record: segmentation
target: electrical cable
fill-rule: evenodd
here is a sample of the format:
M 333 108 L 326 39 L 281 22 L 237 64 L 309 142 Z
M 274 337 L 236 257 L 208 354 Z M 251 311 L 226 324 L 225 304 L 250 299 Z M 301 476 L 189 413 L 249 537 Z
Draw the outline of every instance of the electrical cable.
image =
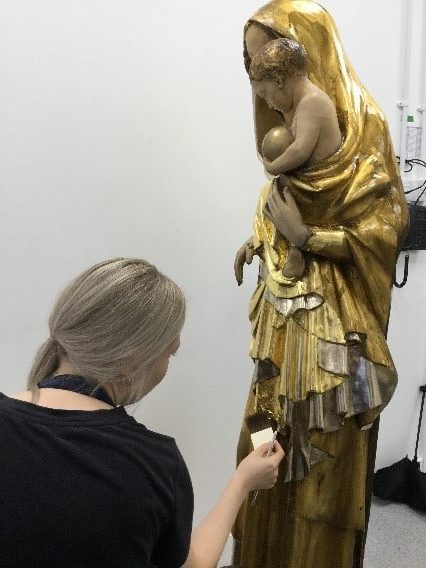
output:
M 415 188 L 413 188 L 410 190 L 404 191 L 404 194 L 407 195 L 408 195 L 418 190 L 422 189 L 426 182 L 426 179 L 421 185 Z
M 410 173 L 413 169 L 415 164 L 416 165 L 426 168 L 426 161 L 422 159 L 418 158 L 414 158 L 410 159 L 405 159 L 405 167 L 407 164 L 409 168 L 407 171 L 404 167 L 404 173 Z M 415 202 L 416 206 L 420 200 L 423 196 L 426 191 L 426 178 L 420 185 L 404 192 L 405 195 L 408 195 L 416 191 L 421 190 L 421 191 Z M 400 163 L 400 157 L 396 156 L 398 163 Z
M 398 282 L 396 278 L 396 266 L 395 269 L 393 283 L 397 288 L 403 288 L 406 284 L 408 279 L 409 263 L 410 258 L 409 253 L 407 249 L 406 250 L 404 265 L 404 273 L 402 281 Z M 420 185 L 416 187 L 406 191 L 404 189 L 404 194 L 407 195 L 420 190 L 420 192 L 415 202 L 409 202 L 409 206 L 415 209 L 418 204 L 420 200 L 426 192 L 426 178 Z M 409 173 L 413 170 L 415 165 L 420 166 L 426 168 L 426 163 L 423 159 L 417 158 L 407 159 L 405 161 L 404 173 Z M 400 159 L 397 155 L 397 162 L 400 163 Z M 408 169 L 405 168 L 408 166 Z
M 426 179 L 425 182 L 423 182 L 422 186 L 419 187 L 425 186 L 423 188 L 423 189 L 417 198 L 417 199 L 414 204 L 414 206 L 418 206 L 417 205 L 421 198 L 424 194 L 426 191 Z
M 404 173 L 410 173 L 413 169 L 414 166 L 411 164 L 406 160 L 405 165 L 406 167 L 408 163 L 408 165 L 409 169 L 404 169 Z M 400 159 L 398 155 L 397 158 L 397 162 L 399 166 L 400 160 Z
M 419 158 L 414 158 L 410 160 L 410 163 L 420 165 L 424 167 L 426 167 L 426 162 L 423 160 Z

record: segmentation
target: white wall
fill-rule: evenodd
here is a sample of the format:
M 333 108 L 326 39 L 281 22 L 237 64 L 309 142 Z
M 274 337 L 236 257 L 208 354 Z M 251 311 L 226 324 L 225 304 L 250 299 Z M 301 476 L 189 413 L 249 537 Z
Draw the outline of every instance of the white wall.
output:
M 252 370 L 247 353 L 249 338 L 247 303 L 255 285 L 256 269 L 252 266 L 241 289 L 233 282 L 233 253 L 250 232 L 254 206 L 263 175 L 255 155 L 250 90 L 242 62 L 242 27 L 247 17 L 261 4 L 257 1 L 163 0 L 0 0 L 0 196 L 1 271 L 0 278 L 0 351 L 3 367 L 0 388 L 8 394 L 23 387 L 34 350 L 47 335 L 46 319 L 54 296 L 71 277 L 94 262 L 118 255 L 147 257 L 182 285 L 189 299 L 189 311 L 180 354 L 173 362 L 168 379 L 137 408 L 136 417 L 151 427 L 175 436 L 191 469 L 197 498 L 196 517 L 204 514 L 232 471 L 238 434 Z M 389 340 L 400 372 L 400 387 L 383 418 L 378 460 L 380 466 L 402 458 L 411 448 L 418 401 L 417 386 L 423 382 L 425 333 L 422 321 L 426 309 L 422 294 L 425 271 L 425 253 L 413 255 L 409 284 L 401 291 L 395 291 Z M 400 130 L 397 107 L 401 0 L 324 1 L 323 5 L 335 16 L 347 50 L 359 74 L 387 114 L 396 141 Z

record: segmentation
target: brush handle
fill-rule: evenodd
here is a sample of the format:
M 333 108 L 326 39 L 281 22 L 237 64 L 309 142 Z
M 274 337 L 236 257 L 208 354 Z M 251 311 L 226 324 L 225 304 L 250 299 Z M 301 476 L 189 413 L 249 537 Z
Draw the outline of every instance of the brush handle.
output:
M 267 456 L 265 457 L 269 457 L 273 454 L 274 444 L 276 440 L 277 436 L 277 431 L 275 431 L 273 435 L 273 436 L 272 440 L 268 449 Z M 254 494 L 251 502 L 251 506 L 254 506 L 256 503 L 257 498 L 259 494 L 259 490 L 256 490 Z

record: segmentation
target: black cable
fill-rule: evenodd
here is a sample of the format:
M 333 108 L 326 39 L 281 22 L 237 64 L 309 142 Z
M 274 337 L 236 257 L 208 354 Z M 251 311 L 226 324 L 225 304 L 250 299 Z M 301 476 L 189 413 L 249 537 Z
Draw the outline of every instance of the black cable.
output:
M 408 195 L 418 190 L 422 189 L 425 184 L 426 184 L 426 179 L 421 185 L 417 187 L 410 190 L 404 191 L 404 194 L 407 195 Z
M 426 163 L 426 161 L 421 158 L 413 158 L 408 161 L 415 163 L 419 162 L 421 165 L 425 165 Z
M 418 206 L 417 205 L 421 198 L 424 194 L 426 191 L 426 179 L 425 182 L 421 185 L 425 185 L 424 186 L 423 190 L 422 190 L 414 204 L 414 206 Z
M 426 161 L 420 158 L 413 158 L 411 159 L 405 159 L 405 166 L 409 166 L 410 169 L 406 170 L 404 167 L 404 173 L 410 173 L 413 169 L 415 164 L 426 168 Z M 421 185 L 406 191 L 405 190 L 403 194 L 408 195 L 418 190 L 422 190 L 417 199 L 414 205 L 417 205 L 421 198 L 424 194 L 426 190 L 426 178 Z M 400 165 L 400 157 L 396 156 L 398 162 Z
M 396 279 L 396 265 L 395 268 L 393 282 L 394 285 L 398 288 L 403 288 L 406 284 L 408 280 L 409 261 L 410 257 L 408 252 L 406 252 L 404 264 L 404 273 L 403 280 L 399 283 Z
M 422 398 L 418 428 L 416 442 L 414 460 L 412 460 L 416 463 L 417 463 L 418 459 L 418 451 L 420 435 L 422 422 L 424 406 L 425 401 L 426 389 L 426 385 L 421 387 L 420 388 L 420 389 L 423 394 L 422 393 Z
M 413 165 L 408 162 L 408 160 L 405 161 L 405 165 L 406 167 L 408 163 L 409 168 L 408 170 L 404 169 L 404 173 L 410 173 L 413 169 Z M 400 160 L 399 156 L 396 156 L 398 164 L 400 164 Z
M 420 166 L 426 167 L 426 161 L 420 158 L 414 158 L 410 159 L 405 159 L 405 163 L 406 165 L 408 164 L 411 168 L 413 164 L 418 165 L 422 165 Z M 398 156 L 396 156 L 398 164 L 400 164 L 400 157 Z
M 406 160 L 404 172 L 405 174 L 408 173 L 412 172 L 414 165 L 409 163 Z M 399 163 L 398 161 L 398 165 L 400 165 Z
M 404 274 L 403 279 L 400 283 L 396 279 L 396 266 L 395 269 L 393 283 L 397 288 L 403 288 L 406 284 L 408 279 L 409 259 L 409 254 L 410 253 L 406 252 L 404 266 Z M 415 202 L 410 202 L 410 207 L 416 207 L 426 191 L 426 178 L 420 185 L 416 187 L 406 191 L 404 189 L 404 194 L 408 195 L 416 191 L 421 190 Z M 420 166 L 426 168 L 426 162 L 419 158 L 413 158 L 405 161 L 404 173 L 410 173 L 413 169 L 415 165 Z M 396 156 L 397 160 L 400 165 L 400 157 Z M 405 168 L 408 166 L 408 169 Z

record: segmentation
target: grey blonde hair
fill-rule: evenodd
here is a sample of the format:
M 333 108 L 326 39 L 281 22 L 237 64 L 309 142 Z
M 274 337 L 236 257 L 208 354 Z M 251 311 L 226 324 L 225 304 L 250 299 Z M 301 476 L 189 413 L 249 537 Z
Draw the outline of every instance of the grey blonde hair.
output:
M 135 403 L 143 396 L 144 380 L 153 369 L 160 356 L 179 334 L 185 320 L 185 299 L 182 291 L 173 281 L 158 271 L 156 267 L 144 260 L 132 258 L 117 258 L 97 264 L 76 277 L 61 293 L 55 303 L 49 319 L 50 338 L 42 345 L 36 355 L 27 383 L 28 388 L 37 396 L 38 390 L 37 385 L 42 379 L 52 375 L 59 366 L 61 359 L 67 359 L 93 386 L 119 385 L 120 400 L 113 400 L 117 404 L 125 405 Z

